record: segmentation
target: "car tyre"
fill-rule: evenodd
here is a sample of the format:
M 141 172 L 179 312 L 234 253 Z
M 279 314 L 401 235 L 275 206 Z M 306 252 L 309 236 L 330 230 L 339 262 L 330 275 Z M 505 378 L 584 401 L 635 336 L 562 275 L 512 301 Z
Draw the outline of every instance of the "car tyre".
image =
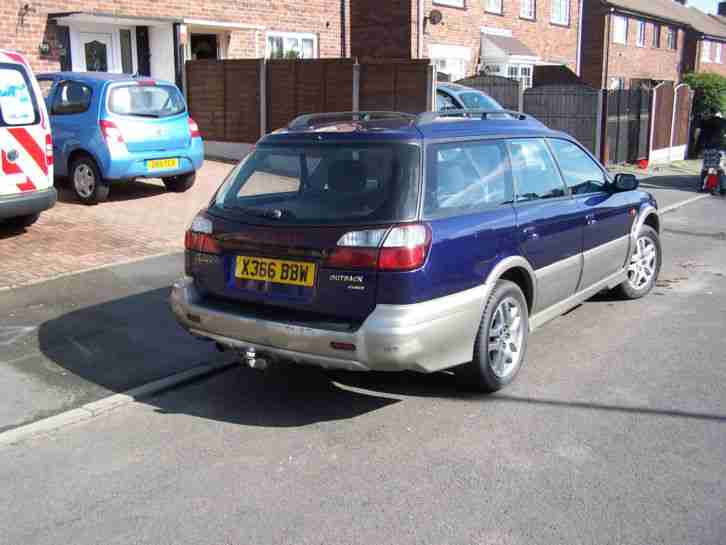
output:
M 70 174 L 69 178 L 74 192 L 79 200 L 85 204 L 96 204 L 106 200 L 110 190 L 109 186 L 103 181 L 100 171 L 94 160 L 86 155 L 74 160 L 70 168 Z
M 498 280 L 485 306 L 474 348 L 473 361 L 455 370 L 461 387 L 486 392 L 498 391 L 513 381 L 524 363 L 529 333 L 529 314 L 526 299 L 520 287 L 511 281 Z
M 621 296 L 627 299 L 640 299 L 649 293 L 655 285 L 660 271 L 662 260 L 662 249 L 658 233 L 651 226 L 643 225 L 637 237 L 636 242 L 630 253 L 627 271 L 628 279 L 619 285 L 617 289 Z
M 40 212 L 35 214 L 32 214 L 20 216 L 8 219 L 5 224 L 15 228 L 26 228 L 36 223 L 40 216 Z
M 196 175 L 193 171 L 192 173 L 184 174 L 176 176 L 163 178 L 163 181 L 168 191 L 181 193 L 186 191 L 194 185 Z

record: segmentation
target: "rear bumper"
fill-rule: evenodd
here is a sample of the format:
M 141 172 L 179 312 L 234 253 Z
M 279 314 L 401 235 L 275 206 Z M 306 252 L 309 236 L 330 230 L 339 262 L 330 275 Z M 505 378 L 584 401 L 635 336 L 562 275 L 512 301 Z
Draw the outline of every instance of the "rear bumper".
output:
M 378 305 L 356 332 L 332 331 L 258 319 L 254 316 L 222 311 L 203 299 L 189 278 L 176 283 L 171 291 L 170 302 L 179 323 L 192 334 L 214 340 L 232 348 L 241 349 L 253 347 L 259 355 L 323 367 L 362 371 L 398 371 L 407 370 L 430 372 L 448 368 L 471 360 L 483 308 L 486 285 L 442 298 L 411 305 Z M 355 344 L 355 351 L 344 351 L 332 348 L 333 342 Z
M 107 180 L 119 180 L 148 177 L 152 178 L 167 177 L 195 172 L 202 166 L 204 158 L 204 146 L 201 138 L 195 138 L 187 148 L 172 149 L 163 151 L 145 152 L 128 152 L 122 155 L 113 155 L 108 158 L 103 178 Z M 166 159 L 169 158 L 178 158 L 178 168 L 150 171 L 147 167 L 147 161 L 157 159 Z
M 54 187 L 49 188 L 49 189 L 24 193 L 8 196 L 0 196 L 0 219 L 7 219 L 39 213 L 54 206 L 57 200 L 57 193 Z

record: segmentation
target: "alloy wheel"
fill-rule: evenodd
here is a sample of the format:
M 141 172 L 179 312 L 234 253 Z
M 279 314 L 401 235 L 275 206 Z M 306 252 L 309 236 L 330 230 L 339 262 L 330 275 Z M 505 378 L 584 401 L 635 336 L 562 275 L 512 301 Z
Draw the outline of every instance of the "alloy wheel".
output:
M 87 199 L 91 197 L 95 189 L 96 180 L 94 172 L 90 166 L 82 163 L 75 168 L 73 176 L 73 181 L 75 189 L 79 196 L 85 199 Z
M 492 370 L 497 376 L 502 379 L 507 377 L 516 370 L 522 356 L 523 341 L 524 335 L 522 315 L 522 310 L 518 301 L 510 296 L 500 302 L 493 314 L 489 329 L 488 344 L 489 363 Z
M 657 259 L 657 250 L 655 245 L 651 239 L 645 235 L 637 239 L 634 251 L 631 256 L 630 262 L 628 268 L 628 281 L 633 289 L 639 290 L 643 289 L 650 284 L 656 273 Z

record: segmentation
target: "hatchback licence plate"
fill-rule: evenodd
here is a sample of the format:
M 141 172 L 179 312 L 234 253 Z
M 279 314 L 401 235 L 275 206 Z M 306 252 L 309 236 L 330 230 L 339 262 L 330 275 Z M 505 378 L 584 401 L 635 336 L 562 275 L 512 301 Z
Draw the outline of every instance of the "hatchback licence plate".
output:
M 147 168 L 149 171 L 174 169 L 178 168 L 179 164 L 178 158 L 169 158 L 165 159 L 161 159 L 149 160 L 146 163 Z
M 244 280 L 253 280 L 310 287 L 314 285 L 316 265 L 312 263 L 245 256 L 237 256 L 235 271 L 235 277 Z

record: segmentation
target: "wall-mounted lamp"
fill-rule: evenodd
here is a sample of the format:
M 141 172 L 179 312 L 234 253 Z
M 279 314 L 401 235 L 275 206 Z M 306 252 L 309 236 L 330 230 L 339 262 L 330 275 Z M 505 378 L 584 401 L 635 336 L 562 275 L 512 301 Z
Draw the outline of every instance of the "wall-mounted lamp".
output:
M 39 53 L 44 56 L 45 56 L 49 55 L 51 51 L 51 47 L 49 43 L 45 41 L 39 45 Z
M 441 11 L 434 9 L 428 15 L 424 17 L 423 22 L 423 30 L 425 35 L 427 32 L 427 27 L 429 23 L 433 26 L 435 26 L 441 23 L 443 19 L 443 15 Z

